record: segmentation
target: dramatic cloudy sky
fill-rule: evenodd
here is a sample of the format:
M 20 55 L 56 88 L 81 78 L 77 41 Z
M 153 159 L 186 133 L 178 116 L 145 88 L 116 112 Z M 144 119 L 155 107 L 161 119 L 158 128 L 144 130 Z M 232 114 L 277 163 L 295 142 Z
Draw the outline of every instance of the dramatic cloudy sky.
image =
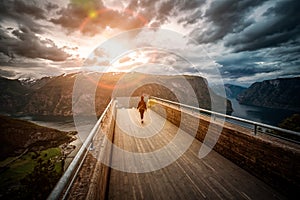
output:
M 0 75 L 11 78 L 30 77 L 39 77 L 47 75 L 56 75 L 73 72 L 79 69 L 94 49 L 102 43 L 112 37 L 125 31 L 146 27 L 152 27 L 171 30 L 193 40 L 193 44 L 186 43 L 187 46 L 174 44 L 179 53 L 187 52 L 186 47 L 193 49 L 188 57 L 205 72 L 203 54 L 203 49 L 218 68 L 224 81 L 244 85 L 248 85 L 256 81 L 281 77 L 291 77 L 300 75 L 300 0 L 245 0 L 241 1 L 233 0 L 128 0 L 43 0 L 0 0 Z M 133 52 L 118 61 L 119 69 L 123 68 L 135 59 L 139 63 L 144 63 L 150 60 L 153 52 Z M 99 65 L 107 66 L 111 64 L 104 59 Z M 95 52 L 99 56 L 107 56 L 105 52 Z M 139 37 L 137 33 L 127 40 Z M 160 56 L 161 59 L 167 59 L 167 56 Z M 181 65 L 183 73 L 185 65 Z

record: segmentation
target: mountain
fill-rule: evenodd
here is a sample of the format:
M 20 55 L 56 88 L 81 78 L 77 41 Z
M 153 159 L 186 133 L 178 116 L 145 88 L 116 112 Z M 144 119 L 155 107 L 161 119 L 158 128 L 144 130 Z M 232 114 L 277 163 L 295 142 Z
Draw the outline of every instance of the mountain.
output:
M 40 79 L 34 80 L 23 79 L 19 80 L 15 79 L 15 80 L 8 79 L 1 77 L 0 78 L 0 112 L 14 114 L 18 112 L 23 111 L 24 108 L 27 104 L 30 98 L 32 93 L 43 86 L 49 82 L 51 78 L 49 77 L 45 77 Z
M 248 88 L 236 85 L 228 84 L 226 84 L 224 85 L 227 98 L 234 99 L 236 99 L 238 95 L 245 91 Z
M 62 75 L 48 79 L 37 87 L 33 85 L 35 88 L 29 96 L 27 104 L 23 108 L 22 112 L 30 115 L 42 115 L 65 116 L 72 116 L 72 94 L 75 77 L 73 74 L 71 74 L 67 76 Z
M 0 77 L 0 111 L 5 112 L 16 112 L 22 107 L 26 104 L 26 100 L 31 89 L 25 88 L 19 80 L 12 80 Z
M 35 151 L 38 150 L 43 150 L 52 147 L 56 147 L 64 143 L 68 143 L 75 139 L 71 136 L 76 132 L 65 132 L 54 129 L 41 126 L 35 124 L 27 121 L 16 119 L 11 118 L 6 116 L 0 116 L 0 139 L 1 143 L 0 150 L 0 160 L 4 159 L 10 156 L 12 157 L 20 154 L 26 150 L 26 149 Z
M 77 112 L 89 114 L 92 110 L 96 110 L 98 117 L 102 113 L 112 96 L 139 96 L 142 94 L 147 94 L 171 100 L 178 101 L 174 92 L 176 90 L 178 94 L 185 98 L 183 103 L 192 104 L 193 101 L 198 100 L 200 108 L 211 109 L 211 99 L 215 102 L 217 109 L 225 105 L 228 113 L 232 113 L 231 102 L 209 90 L 205 79 L 197 76 L 184 76 L 184 81 L 182 76 L 153 75 L 131 72 L 133 73 L 115 73 L 111 72 L 102 74 L 98 73 L 82 74 L 66 74 L 54 77 L 41 79 L 24 83 L 16 80 L 0 85 L 0 89 L 7 87 L 12 83 L 19 86 L 17 94 L 9 96 L 9 101 L 11 98 L 10 108 L 15 107 L 15 109 L 6 109 L 5 107 L 0 107 L 0 111 L 12 114 L 31 115 L 72 116 L 72 104 L 75 105 L 80 102 L 92 102 L 93 96 L 87 92 L 94 86 L 96 87 L 95 100 L 95 107 L 83 108 Z M 86 79 L 81 84 L 82 89 L 79 93 L 72 103 L 73 88 L 76 78 L 81 76 Z M 191 86 L 195 92 L 196 97 L 187 96 L 187 83 Z M 6 100 L 6 95 L 3 99 L 1 95 L 2 99 Z M 21 98 L 21 101 L 16 100 Z M 164 86 L 169 85 L 168 88 Z
M 267 80 L 260 82 L 253 83 L 249 88 L 240 94 L 237 98 L 240 104 L 251 105 L 272 108 L 278 108 L 297 111 L 300 111 L 300 77 L 293 78 L 280 78 L 271 80 Z
M 237 85 L 229 84 L 224 84 L 223 86 L 219 85 L 215 85 L 211 86 L 211 89 L 217 94 L 225 97 L 226 98 L 232 99 L 236 99 L 237 96 L 248 88 L 240 86 Z M 224 91 L 221 90 L 224 89 L 225 91 L 225 94 L 223 94 Z

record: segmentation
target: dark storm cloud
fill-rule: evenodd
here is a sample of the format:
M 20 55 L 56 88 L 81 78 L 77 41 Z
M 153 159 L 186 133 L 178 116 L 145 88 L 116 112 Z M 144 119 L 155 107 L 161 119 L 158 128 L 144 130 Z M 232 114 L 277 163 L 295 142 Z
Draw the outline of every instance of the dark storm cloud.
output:
M 217 61 L 221 66 L 220 71 L 223 76 L 232 80 L 238 79 L 242 77 L 249 82 L 265 78 L 274 78 L 288 76 L 295 76 L 300 75 L 300 15 L 299 9 L 300 5 L 300 1 L 285 0 L 281 1 L 253 1 L 249 0 L 243 1 L 226 0 L 222 1 L 214 1 L 209 5 L 204 14 L 195 10 L 189 14 L 179 19 L 178 22 L 184 25 L 195 25 L 199 22 L 200 26 L 192 31 L 190 36 L 200 43 L 220 45 L 224 45 L 224 50 L 228 54 L 217 57 Z M 267 9 L 264 14 L 257 10 L 258 8 L 262 9 Z
M 79 31 L 86 36 L 93 36 L 104 31 L 108 26 L 116 31 L 128 30 L 143 27 L 147 21 L 157 29 L 163 25 L 171 22 L 168 27 L 174 27 L 175 31 L 180 27 L 178 31 L 190 32 L 190 36 L 201 44 L 206 44 L 201 46 L 208 47 L 208 52 L 220 47 L 224 52 L 216 51 L 215 55 L 219 53 L 224 55 L 212 57 L 217 58 L 216 62 L 221 65 L 220 70 L 223 76 L 232 80 L 244 77 L 246 81 L 255 81 L 257 77 L 269 76 L 287 76 L 300 75 L 300 30 L 299 25 L 300 15 L 297 9 L 300 8 L 300 1 L 284 0 L 215 0 L 211 1 L 203 0 L 129 0 L 115 1 L 113 5 L 127 6 L 123 11 L 109 9 L 109 3 L 105 4 L 100 0 L 70 0 L 61 4 L 56 4 L 51 1 L 25 0 L 0 0 L 0 64 L 3 68 L 0 74 L 8 76 L 15 76 L 8 69 L 15 66 L 38 71 L 42 69 L 50 72 L 48 66 L 56 66 L 57 71 L 72 65 L 71 58 L 66 52 L 76 52 L 76 49 L 65 47 L 60 48 L 55 44 L 56 39 L 60 42 L 66 40 L 72 44 L 77 36 L 71 33 Z M 149 52 L 150 62 L 159 63 L 176 67 L 179 73 L 184 72 L 196 73 L 195 69 L 185 65 L 182 61 L 168 55 L 163 55 Z M 99 50 L 94 53 L 94 57 L 86 62 L 95 65 L 107 65 L 106 59 L 107 53 Z M 83 22 L 93 11 L 99 11 L 98 15 L 91 19 L 83 26 Z M 201 56 L 197 54 L 193 60 L 196 64 L 202 62 Z M 200 70 L 209 74 L 209 68 L 204 64 Z M 85 37 L 79 38 L 79 44 L 84 44 Z M 66 32 L 69 38 L 61 32 L 62 28 Z M 47 39 L 47 34 L 51 34 L 52 40 Z M 46 63 L 42 59 L 46 59 L 51 61 Z M 58 31 L 58 35 L 53 34 L 53 31 Z
M 197 28 L 192 31 L 191 36 L 195 39 L 200 43 L 205 43 L 216 42 L 216 41 L 224 38 L 227 34 L 232 33 L 238 32 L 244 29 L 253 23 L 253 21 L 246 19 L 247 15 L 256 7 L 261 5 L 266 1 L 260 0 L 246 0 L 242 1 L 230 0 L 224 0 L 222 1 L 213 1 L 210 6 L 206 11 L 203 17 L 206 23 L 206 27 Z
M 1 13 L 0 15 L 4 17 L 9 17 L 14 18 L 18 16 L 21 19 L 20 15 L 21 16 L 29 16 L 34 18 L 35 19 L 45 19 L 44 10 L 36 5 L 37 4 L 30 4 L 23 2 L 25 1 L 17 0 L 12 0 L 14 1 L 8 0 L 0 0 L 1 7 L 0 8 Z
M 10 37 L 7 32 L 4 28 L 4 26 L 3 28 L 0 24 L 0 41 L 3 40 L 10 38 Z M 12 28 L 11 30 L 13 30 Z
M 150 20 L 154 18 L 153 16 L 154 16 L 157 10 L 157 4 L 161 1 L 155 0 L 142 0 L 144 1 L 136 0 L 130 0 L 130 1 L 126 9 L 136 12 L 139 12 L 150 21 Z
M 250 52 L 242 52 L 231 54 L 226 55 L 221 57 L 217 59 L 217 62 L 223 66 L 220 69 L 221 74 L 228 78 L 234 79 L 247 76 L 255 76 L 262 73 L 265 74 L 277 74 L 282 76 L 289 75 L 300 75 L 300 59 L 298 54 L 290 53 L 285 53 L 290 50 L 289 46 L 284 49 L 278 48 L 274 49 L 254 51 Z M 297 50 L 297 48 L 294 49 Z
M 299 69 L 298 71 L 300 74 L 300 64 L 299 66 L 300 58 L 300 40 L 293 42 L 288 42 L 283 44 L 278 47 L 274 48 L 268 48 L 271 49 L 267 54 L 273 56 L 273 60 L 275 61 L 279 61 L 282 63 L 287 63 L 291 66 L 293 66 L 297 65 Z M 298 62 L 298 66 L 297 64 Z
M 202 6 L 205 2 L 206 1 L 196 0 L 170 0 L 166 1 L 158 1 L 154 15 L 155 16 L 151 16 L 151 19 L 154 18 L 159 22 L 162 24 L 167 21 L 168 21 L 169 18 L 180 15 L 190 13 L 194 14 L 196 10 Z
M 58 5 L 50 2 L 48 2 L 45 6 L 46 10 L 49 11 L 58 9 L 60 7 Z
M 261 55 L 257 55 L 257 53 L 241 52 L 242 53 L 238 53 L 232 54 L 224 55 L 218 59 L 217 60 L 218 63 L 224 66 L 228 66 L 236 68 L 236 67 L 240 67 L 240 65 L 242 65 L 246 67 L 251 66 L 253 63 L 258 62 L 263 60 L 259 59 L 263 56 Z
M 4 62 L 6 59 L 7 64 L 13 65 L 15 59 L 23 58 L 38 59 L 45 59 L 55 61 L 63 61 L 67 59 L 70 55 L 65 52 L 63 48 L 58 48 L 52 40 L 46 39 L 42 39 L 35 33 L 43 34 L 46 30 L 44 25 L 38 24 L 43 22 L 41 20 L 46 20 L 45 11 L 38 4 L 33 1 L 24 1 L 18 0 L 8 1 L 0 0 L 1 5 L 0 10 L 0 22 L 4 24 L 13 22 L 12 25 L 18 27 L 16 28 L 0 26 L 0 51 L 2 54 L 1 58 L 1 62 Z M 48 8 L 53 7 L 51 8 L 57 7 L 53 4 L 48 4 Z
M 225 46 L 231 48 L 233 52 L 248 51 L 254 51 L 263 48 L 277 46 L 291 40 L 299 39 L 300 27 L 299 29 L 300 13 L 297 9 L 300 7 L 300 1 L 286 0 L 275 2 L 268 0 L 246 0 L 242 1 L 230 0 L 223 0 L 213 1 L 204 12 L 200 9 L 208 1 L 181 1 L 173 0 L 159 1 L 145 0 L 145 1 L 131 0 L 127 8 L 138 11 L 150 21 L 152 21 L 152 26 L 159 26 L 165 23 L 172 17 L 179 16 L 178 23 L 185 25 L 194 25 L 198 22 L 202 21 L 203 25 L 196 28 L 190 33 L 191 37 L 200 43 L 214 43 L 223 40 Z M 267 5 L 271 6 L 264 14 L 266 21 L 255 21 L 255 18 L 249 17 L 258 7 Z M 271 7 L 272 3 L 275 6 Z
M 31 5 L 27 4 L 22 1 L 18 1 L 17 0 L 13 1 L 13 6 L 15 10 L 17 13 L 22 15 L 25 14 L 32 16 L 36 19 L 45 19 L 46 17 L 44 15 L 44 11 L 43 9 L 36 6 L 36 4 Z
M 207 0 L 187 0 L 181 1 L 183 0 L 178 0 L 175 5 L 177 5 L 178 9 L 178 10 L 183 11 L 188 11 L 196 9 L 200 7 L 207 2 L 205 1 Z
M 10 62 L 4 62 L 0 61 L 0 66 L 2 66 L 5 68 L 2 70 L 13 71 L 17 73 L 15 74 L 19 73 L 19 69 L 26 72 L 31 70 L 33 69 L 37 71 L 38 72 L 41 70 L 45 71 L 49 71 L 48 67 L 49 67 L 48 63 L 42 62 L 40 62 L 39 60 L 27 59 L 22 58 L 24 59 L 17 59 L 13 60 Z M 51 72 L 54 70 L 52 67 Z M 50 64 L 54 65 L 54 62 Z M 18 70 L 15 70 L 16 69 Z
M 70 3 L 67 8 L 63 8 L 58 11 L 57 13 L 60 17 L 58 18 L 54 18 L 49 21 L 54 22 L 52 23 L 60 25 L 63 27 L 74 30 L 75 29 L 79 29 L 80 25 L 82 24 L 84 19 L 88 16 L 88 14 L 83 7 L 81 7 L 75 4 Z
M 10 33 L 14 36 L 9 36 L 7 32 L 2 29 L 0 32 L 1 35 L 0 38 L 6 38 L 0 40 L 0 50 L 3 54 L 12 59 L 17 55 L 22 57 L 35 59 L 40 58 L 55 61 L 63 61 L 67 59 L 70 55 L 65 52 L 63 48 L 58 48 L 54 43 L 54 42 L 48 39 L 44 40 L 41 39 L 32 32 L 29 28 L 21 26 L 19 30 L 14 30 Z
M 74 2 L 70 2 L 66 8 L 60 9 L 57 13 L 59 17 L 50 19 L 50 21 L 55 24 L 60 25 L 65 28 L 70 32 L 79 30 L 83 33 L 87 35 L 94 36 L 95 34 L 100 33 L 108 26 L 111 28 L 116 28 L 126 30 L 137 28 L 144 26 L 146 22 L 142 20 L 137 16 L 134 16 L 133 13 L 127 12 L 122 12 L 115 10 L 110 9 L 104 6 L 101 1 L 90 0 L 86 6 L 81 5 Z M 84 24 L 85 20 L 89 17 L 90 12 L 95 12 L 97 13 L 95 17 L 88 20 L 86 24 Z
M 155 27 L 159 27 L 161 25 L 161 21 L 157 18 L 161 18 L 160 17 L 165 18 L 162 20 L 167 20 L 167 18 L 163 17 L 162 14 L 162 13 L 157 12 L 158 7 L 157 9 L 158 3 L 161 1 L 153 0 L 146 0 L 142 1 L 136 0 L 131 0 L 128 5 L 126 9 L 129 10 L 136 12 L 137 12 L 144 18 L 149 22 L 151 22 L 152 20 L 151 26 Z M 168 9 L 166 5 L 165 9 Z
M 177 23 L 182 24 L 185 26 L 188 25 L 193 25 L 199 21 L 200 20 L 202 20 L 202 16 L 203 14 L 201 10 L 201 7 L 206 4 L 206 0 L 193 0 L 191 1 L 177 1 L 175 5 L 176 9 L 175 10 L 175 16 L 179 16 Z
M 152 0 L 145 0 L 141 1 L 137 0 L 131 0 L 127 8 L 128 9 L 139 12 L 140 14 L 146 18 L 149 22 L 152 21 L 152 25 L 158 27 L 167 22 L 173 17 L 191 12 L 194 13 L 194 10 L 197 9 L 203 5 L 206 1 L 204 0 L 168 0 L 164 1 Z M 181 20 L 182 23 L 185 20 Z
M 199 20 L 202 16 L 202 12 L 198 9 L 194 11 L 190 14 L 186 16 L 180 18 L 177 22 L 181 24 L 182 22 L 183 24 L 184 25 L 192 25 L 198 22 Z
M 223 66 L 220 70 L 221 74 L 227 77 L 232 78 L 238 78 L 242 76 L 250 76 L 254 75 L 259 72 L 261 73 L 264 72 L 270 72 L 270 68 L 259 68 L 259 64 L 254 64 L 259 60 L 259 56 L 256 56 L 252 54 L 246 53 L 242 53 L 238 54 L 230 54 L 219 59 L 217 62 Z
M 0 77 L 14 77 L 17 73 L 11 70 L 6 70 L 0 69 Z
M 227 76 L 229 75 L 230 78 L 238 78 L 246 76 L 252 76 L 261 73 L 268 73 L 277 71 L 281 70 L 279 68 L 275 69 L 276 68 L 261 68 L 255 67 L 252 65 L 253 66 L 242 67 L 240 66 L 235 68 L 233 67 L 228 68 L 220 70 L 221 74 Z
M 158 11 L 156 16 L 156 20 L 160 23 L 162 24 L 163 23 L 167 21 L 169 16 L 170 16 L 172 11 L 174 8 L 176 2 L 174 1 L 165 1 L 167 2 L 162 2 L 159 6 Z
M 229 47 L 233 47 L 235 52 L 244 51 L 251 51 L 263 48 L 270 47 L 276 47 L 280 45 L 289 41 L 295 41 L 300 39 L 300 14 L 299 10 L 300 6 L 300 1 L 284 0 L 286 1 L 279 1 L 275 6 L 270 8 L 264 13 L 265 19 L 264 21 L 259 21 L 249 27 L 238 34 L 235 34 L 231 36 L 226 40 L 225 45 Z
M 0 21 L 1 23 L 7 21 L 13 21 L 18 24 L 27 27 L 32 31 L 36 33 L 43 33 L 44 31 L 44 26 L 43 26 L 36 22 L 37 19 L 43 19 L 47 18 L 45 17 L 43 9 L 39 7 L 35 4 L 28 4 L 23 1 L 18 0 L 20 1 L 14 0 L 15 1 L 4 0 L 0 0 Z

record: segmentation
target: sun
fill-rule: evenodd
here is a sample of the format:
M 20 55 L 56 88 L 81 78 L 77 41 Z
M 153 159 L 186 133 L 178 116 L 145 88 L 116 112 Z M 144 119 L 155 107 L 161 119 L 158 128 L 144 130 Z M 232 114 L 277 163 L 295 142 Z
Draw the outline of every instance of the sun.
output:
M 98 15 L 97 11 L 93 10 L 91 10 L 88 14 L 90 19 L 95 19 Z

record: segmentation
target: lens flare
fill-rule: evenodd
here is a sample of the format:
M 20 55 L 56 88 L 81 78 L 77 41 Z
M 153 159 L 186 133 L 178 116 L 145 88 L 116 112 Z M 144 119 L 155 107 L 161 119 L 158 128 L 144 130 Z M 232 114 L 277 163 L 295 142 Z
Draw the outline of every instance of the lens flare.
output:
M 98 15 L 98 13 L 94 10 L 93 10 L 89 12 L 89 18 L 92 19 L 96 18 Z

